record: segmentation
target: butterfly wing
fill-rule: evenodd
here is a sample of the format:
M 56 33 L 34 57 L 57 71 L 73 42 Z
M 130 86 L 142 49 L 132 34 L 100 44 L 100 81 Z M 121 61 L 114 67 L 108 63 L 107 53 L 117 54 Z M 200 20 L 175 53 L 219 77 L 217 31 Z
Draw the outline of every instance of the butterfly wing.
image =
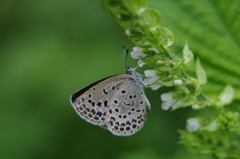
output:
M 114 75 L 97 81 L 87 86 L 76 92 L 70 97 L 70 101 L 73 107 L 79 116 L 89 122 L 95 125 L 104 126 L 106 125 L 105 121 L 106 117 L 106 113 L 110 103 L 110 100 L 112 97 L 117 86 L 118 88 L 124 80 L 128 74 L 117 74 L 119 75 Z
M 111 98 L 110 105 L 112 106 L 108 108 L 107 113 L 107 118 L 106 123 L 107 127 L 114 135 L 123 136 L 127 136 L 131 135 L 135 133 L 142 128 L 146 119 L 146 112 L 151 110 L 150 109 L 150 104 L 144 93 L 144 91 L 140 83 L 135 81 L 133 78 L 133 76 L 129 74 L 127 78 L 119 85 Z

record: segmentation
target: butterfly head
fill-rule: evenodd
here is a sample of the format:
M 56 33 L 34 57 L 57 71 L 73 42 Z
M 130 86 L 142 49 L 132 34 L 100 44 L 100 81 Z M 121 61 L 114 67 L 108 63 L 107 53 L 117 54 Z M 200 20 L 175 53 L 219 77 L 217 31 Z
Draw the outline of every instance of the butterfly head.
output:
M 126 69 L 127 69 L 126 72 L 127 74 L 131 74 L 132 76 L 132 77 L 137 84 L 140 84 L 146 86 L 143 82 L 142 79 L 143 75 L 140 74 L 135 71 L 138 67 L 132 68 L 134 67 L 127 66 Z
M 134 72 L 136 72 L 134 71 L 138 68 L 137 67 L 135 68 L 128 66 L 126 68 L 126 73 L 128 74 L 132 74 Z

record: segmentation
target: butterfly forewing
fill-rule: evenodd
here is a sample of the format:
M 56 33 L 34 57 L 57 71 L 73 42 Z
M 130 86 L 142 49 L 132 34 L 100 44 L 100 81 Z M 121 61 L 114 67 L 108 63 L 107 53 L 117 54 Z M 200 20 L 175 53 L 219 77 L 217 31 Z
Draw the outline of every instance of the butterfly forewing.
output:
M 80 116 L 80 117 L 93 124 L 102 126 L 106 125 L 105 122 L 106 115 L 107 109 L 109 106 L 110 101 L 112 96 L 113 96 L 115 89 L 119 85 L 123 82 L 124 82 L 125 76 L 130 76 L 127 74 L 122 74 L 120 75 L 114 75 L 101 80 L 95 82 L 89 85 L 78 91 L 71 96 L 71 103 L 74 108 L 76 111 Z

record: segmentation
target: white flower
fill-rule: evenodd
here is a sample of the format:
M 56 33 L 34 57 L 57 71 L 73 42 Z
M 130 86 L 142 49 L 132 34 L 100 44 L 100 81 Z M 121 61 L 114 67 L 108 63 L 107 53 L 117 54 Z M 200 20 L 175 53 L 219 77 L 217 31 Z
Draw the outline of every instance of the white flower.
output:
M 159 51 L 154 47 L 152 47 L 150 48 L 147 49 L 155 52 L 155 53 L 159 53 Z
M 179 79 L 175 79 L 177 80 L 174 80 L 174 85 L 179 86 L 183 85 L 183 81 Z
M 200 122 L 199 122 L 198 118 L 189 118 L 187 121 L 187 126 L 186 127 L 188 131 L 193 132 L 198 130 L 201 126 Z
M 138 62 L 138 66 L 141 67 L 145 64 L 142 60 L 139 60 Z
M 131 35 L 131 33 L 129 29 L 124 32 L 129 36 Z
M 158 85 L 152 85 L 148 86 L 153 90 L 156 90 L 160 88 L 162 85 L 160 84 Z
M 200 105 L 194 104 L 193 106 L 192 104 L 192 109 L 196 110 L 201 108 Z
M 156 90 L 162 86 L 163 85 L 158 84 L 160 85 L 151 85 L 151 84 L 157 81 L 157 79 L 158 81 L 160 77 L 156 75 L 156 70 L 145 70 L 144 73 L 146 78 L 143 80 L 143 82 L 145 85 L 149 85 L 151 86 L 148 86 L 152 88 L 152 90 Z
M 134 47 L 132 52 L 130 53 L 132 58 L 135 59 L 141 59 L 138 57 L 144 57 L 147 55 L 143 53 L 143 49 L 139 47 Z
M 173 94 L 171 93 L 165 93 L 161 95 L 162 104 L 161 106 L 163 110 L 168 110 L 170 108 L 174 108 L 180 105 L 184 104 L 184 102 L 181 102 L 183 101 L 177 99 L 173 99 L 172 95 L 173 97 Z
M 144 73 L 146 77 L 146 80 L 145 78 L 143 82 L 148 85 L 153 83 L 157 81 L 160 77 L 156 75 L 156 70 L 145 70 Z

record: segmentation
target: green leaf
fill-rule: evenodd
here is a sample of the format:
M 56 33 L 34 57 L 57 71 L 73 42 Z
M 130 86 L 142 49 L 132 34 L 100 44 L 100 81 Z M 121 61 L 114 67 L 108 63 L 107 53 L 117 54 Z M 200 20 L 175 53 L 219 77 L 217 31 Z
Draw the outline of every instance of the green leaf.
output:
M 165 40 L 165 46 L 169 46 L 172 45 L 173 41 L 174 43 L 174 36 L 172 32 L 168 28 L 162 27 L 157 27 L 156 29 L 159 33 L 163 40 L 164 42 Z
M 182 52 L 183 52 L 184 64 L 187 65 L 191 64 L 193 62 L 194 56 L 192 52 L 188 47 L 188 43 L 186 42 L 184 46 L 184 48 Z
M 145 0 L 133 0 L 135 1 L 131 0 L 122 0 L 122 1 L 126 7 L 134 12 L 137 11 L 135 12 L 139 12 L 144 11 L 142 10 L 146 7 L 147 1 Z
M 207 81 L 207 76 L 203 68 L 202 67 L 199 59 L 197 59 L 196 66 L 196 75 L 198 80 L 203 84 L 205 84 Z
M 157 10 L 150 8 L 148 8 L 143 12 L 141 14 L 146 21 L 147 19 L 148 23 L 149 23 L 153 26 L 157 27 L 161 22 L 161 18 L 162 19 L 160 14 Z
M 233 100 L 234 94 L 234 90 L 232 86 L 231 85 L 227 85 L 224 89 L 219 96 L 219 100 L 225 105 L 226 104 L 232 103 L 230 102 Z

